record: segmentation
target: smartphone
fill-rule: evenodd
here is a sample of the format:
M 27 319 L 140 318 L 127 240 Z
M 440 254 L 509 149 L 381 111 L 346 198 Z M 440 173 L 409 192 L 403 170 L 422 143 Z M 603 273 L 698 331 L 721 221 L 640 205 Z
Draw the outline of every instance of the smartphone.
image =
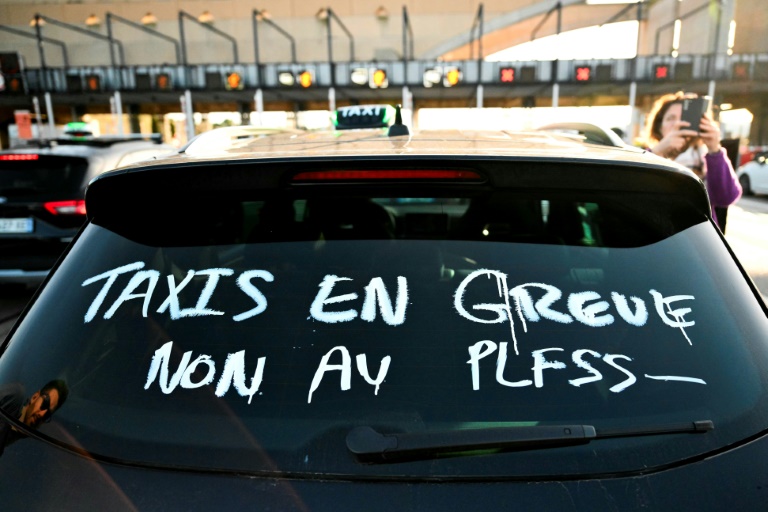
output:
M 711 99 L 709 96 L 705 96 L 696 98 L 683 99 L 681 120 L 689 122 L 690 125 L 687 129 L 695 130 L 695 131 L 700 132 L 700 121 L 703 115 L 710 109 Z

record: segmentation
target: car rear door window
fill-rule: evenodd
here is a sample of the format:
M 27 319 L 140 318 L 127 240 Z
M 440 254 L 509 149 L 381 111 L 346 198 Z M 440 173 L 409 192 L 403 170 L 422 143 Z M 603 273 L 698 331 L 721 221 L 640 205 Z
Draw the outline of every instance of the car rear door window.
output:
M 16 154 L 3 155 L 9 158 L 0 158 L 0 194 L 7 197 L 23 197 L 39 195 L 64 194 L 68 193 L 72 194 L 81 193 L 85 183 L 84 177 L 88 168 L 88 161 L 82 158 L 18 153 Z
M 765 314 L 712 225 L 674 196 L 635 193 L 618 197 L 562 190 L 534 193 L 502 188 L 484 193 L 419 195 L 327 194 L 323 196 L 271 193 L 249 198 L 203 204 L 171 199 L 150 213 L 153 223 L 133 218 L 122 223 L 88 226 L 8 344 L 0 361 L 0 381 L 35 385 L 56 376 L 68 380 L 71 395 L 46 434 L 94 454 L 138 463 L 277 474 L 344 476 L 537 476 L 640 471 L 702 456 L 756 433 L 762 420 L 754 413 L 767 403 L 768 353 L 762 343 L 768 330 Z M 348 448 L 346 438 L 355 428 L 370 427 L 387 434 L 556 425 L 590 425 L 600 429 L 632 429 L 712 420 L 716 430 L 704 436 L 631 436 L 554 449 L 466 451 L 393 465 L 361 463 Z

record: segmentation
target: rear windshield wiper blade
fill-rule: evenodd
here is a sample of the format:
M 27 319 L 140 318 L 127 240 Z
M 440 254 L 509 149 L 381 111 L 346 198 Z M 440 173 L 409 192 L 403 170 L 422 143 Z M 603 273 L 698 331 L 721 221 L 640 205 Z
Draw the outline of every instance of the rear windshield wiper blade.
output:
M 361 460 L 368 462 L 393 462 L 405 460 L 428 459 L 442 455 L 481 450 L 523 450 L 570 446 L 585 444 L 598 439 L 686 433 L 705 433 L 714 429 L 714 422 L 707 420 L 679 424 L 657 425 L 641 428 L 598 429 L 590 425 L 552 425 L 511 427 L 428 432 L 383 434 L 368 426 L 357 427 L 350 431 L 346 438 L 347 448 Z

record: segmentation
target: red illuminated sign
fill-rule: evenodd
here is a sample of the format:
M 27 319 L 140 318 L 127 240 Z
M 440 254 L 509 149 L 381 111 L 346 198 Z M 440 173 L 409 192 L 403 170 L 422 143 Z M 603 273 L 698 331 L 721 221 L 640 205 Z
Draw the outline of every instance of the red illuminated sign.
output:
M 664 80 L 670 78 L 669 69 L 669 65 L 656 65 L 654 71 L 654 78 L 658 80 Z
M 6 89 L 8 91 L 17 93 L 24 92 L 24 87 L 23 82 L 21 78 L 17 76 L 12 76 L 14 77 L 7 78 Z
M 100 91 L 101 87 L 100 86 L 100 77 L 97 75 L 89 75 L 85 78 L 87 89 L 90 91 Z
M 500 68 L 500 81 L 503 83 L 511 83 L 515 81 L 515 68 Z
M 171 83 L 170 75 L 166 73 L 159 73 L 156 78 L 156 83 L 157 89 L 164 90 L 168 90 L 172 88 Z
M 575 77 L 576 81 L 586 82 L 591 80 L 591 67 L 587 66 L 579 66 L 575 68 Z
M 749 78 L 749 65 L 746 63 L 737 63 L 733 65 L 733 78 L 742 80 Z

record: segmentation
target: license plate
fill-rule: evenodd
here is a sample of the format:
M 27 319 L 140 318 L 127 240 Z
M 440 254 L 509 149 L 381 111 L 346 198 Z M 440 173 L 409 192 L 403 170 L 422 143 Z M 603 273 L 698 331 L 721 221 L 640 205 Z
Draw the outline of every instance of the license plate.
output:
M 30 233 L 34 231 L 33 218 L 0 218 L 0 233 Z

